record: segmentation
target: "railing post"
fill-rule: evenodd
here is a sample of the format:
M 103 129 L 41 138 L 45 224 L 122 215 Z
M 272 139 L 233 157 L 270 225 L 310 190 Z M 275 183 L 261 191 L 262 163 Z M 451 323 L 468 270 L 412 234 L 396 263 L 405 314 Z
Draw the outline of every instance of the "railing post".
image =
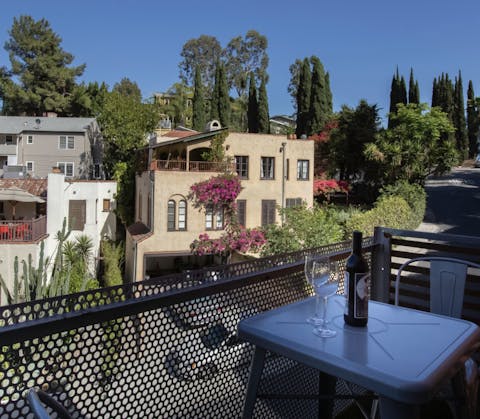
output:
M 391 235 L 386 233 L 382 227 L 375 227 L 374 232 L 374 248 L 372 252 L 372 269 L 371 298 L 374 300 L 388 303 L 389 299 L 390 278 L 391 266 Z

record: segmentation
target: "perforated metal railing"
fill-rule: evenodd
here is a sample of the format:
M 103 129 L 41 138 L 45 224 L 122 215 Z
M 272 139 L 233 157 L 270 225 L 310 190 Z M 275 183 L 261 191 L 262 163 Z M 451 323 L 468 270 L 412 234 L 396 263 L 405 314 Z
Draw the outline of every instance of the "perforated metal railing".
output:
M 304 282 L 303 256 L 312 251 L 333 255 L 341 261 L 348 255 L 350 243 L 346 242 L 315 249 L 218 267 L 57 298 L 0 308 L 0 419 L 34 417 L 24 399 L 27 388 L 38 388 L 50 393 L 66 407 L 74 418 L 174 418 L 178 417 L 213 418 L 233 418 L 240 417 L 253 347 L 236 339 L 236 326 L 242 318 L 308 297 L 311 292 Z M 264 418 L 289 417 L 317 417 L 318 374 L 287 359 L 271 355 L 266 365 L 261 389 L 264 393 L 289 395 L 286 400 L 268 398 L 258 401 L 256 408 L 256 417 Z M 372 250 L 372 241 L 365 240 L 366 251 Z

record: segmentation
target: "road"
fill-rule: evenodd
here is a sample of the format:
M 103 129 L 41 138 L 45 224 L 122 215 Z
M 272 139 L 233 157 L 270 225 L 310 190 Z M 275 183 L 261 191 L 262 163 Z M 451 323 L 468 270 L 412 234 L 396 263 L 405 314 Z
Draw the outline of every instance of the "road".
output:
M 418 229 L 423 231 L 442 232 L 461 235 L 480 236 L 480 169 L 461 167 L 453 170 L 450 174 L 439 177 L 433 177 L 428 179 L 425 186 L 427 194 L 427 209 L 424 222 Z

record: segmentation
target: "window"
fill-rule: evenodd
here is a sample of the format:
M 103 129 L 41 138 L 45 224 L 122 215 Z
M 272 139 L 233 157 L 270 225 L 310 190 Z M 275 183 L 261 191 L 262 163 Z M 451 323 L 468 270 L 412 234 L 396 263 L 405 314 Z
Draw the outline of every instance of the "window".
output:
M 303 202 L 302 198 L 287 198 L 286 201 L 286 208 L 291 208 L 301 206 Z
M 72 230 L 76 230 L 83 231 L 85 226 L 86 218 L 86 200 L 69 200 L 69 228 Z
M 275 223 L 276 207 L 276 201 L 274 200 L 262 200 L 262 204 L 261 225 L 264 226 Z
M 171 231 L 175 230 L 175 215 L 176 205 L 174 200 L 169 200 L 168 203 L 167 223 L 167 231 Z
M 64 173 L 66 177 L 73 177 L 74 173 L 74 164 L 70 162 L 57 162 L 57 165 L 62 173 Z
M 206 213 L 205 226 L 206 230 L 220 230 L 224 228 L 224 217 L 223 210 L 218 210 L 214 212 L 211 206 L 206 209 Z
M 27 161 L 26 164 L 27 171 L 32 172 L 34 171 L 34 162 L 32 161 Z
M 13 144 L 13 136 L 11 135 L 6 135 L 5 138 L 5 142 L 8 146 L 9 145 Z
M 33 144 L 33 135 L 28 135 L 27 138 L 27 144 Z
M 263 179 L 274 179 L 274 157 L 261 157 L 261 167 L 260 178 Z
M 247 201 L 245 200 L 237 200 L 237 216 L 238 222 L 241 226 L 245 227 L 246 225 L 246 205 Z
M 247 156 L 235 156 L 235 159 L 236 171 L 239 177 L 243 179 L 248 179 L 248 169 L 249 157 Z
M 74 149 L 74 136 L 60 136 L 59 139 L 59 148 L 62 149 Z
M 178 206 L 178 229 L 181 230 L 186 230 L 187 204 L 185 200 L 180 200 Z
M 111 203 L 110 199 L 103 199 L 103 212 L 110 212 L 111 208 Z
M 298 160 L 297 163 L 297 180 L 308 180 L 309 178 L 309 160 Z

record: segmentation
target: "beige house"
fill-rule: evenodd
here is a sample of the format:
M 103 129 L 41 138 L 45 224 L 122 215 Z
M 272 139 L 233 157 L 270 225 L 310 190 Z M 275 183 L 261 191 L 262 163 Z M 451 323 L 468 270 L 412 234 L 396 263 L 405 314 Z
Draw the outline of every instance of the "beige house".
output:
M 46 177 L 51 171 L 53 167 L 59 167 L 67 178 L 92 179 L 103 179 L 102 166 L 102 139 L 99 127 L 94 118 L 38 117 L 16 116 L 0 116 L 0 174 L 7 178 L 9 173 L 14 172 L 13 177 Z
M 172 138 L 175 132 L 171 132 L 169 137 L 160 137 L 156 144 L 151 144 L 149 150 L 148 169 L 136 177 L 136 204 L 135 223 L 128 228 L 126 242 L 126 275 L 128 279 L 138 281 L 146 277 L 196 268 L 215 263 L 213 256 L 193 256 L 190 251 L 190 243 L 202 233 L 207 232 L 212 237 L 218 237 L 224 230 L 222 214 L 204 213 L 193 207 L 187 198 L 192 184 L 211 178 L 226 170 L 236 171 L 241 179 L 242 189 L 237 202 L 239 223 L 250 228 L 281 222 L 277 208 L 296 205 L 304 201 L 311 207 L 313 199 L 313 159 L 314 145 L 312 140 L 289 140 L 284 136 L 261 134 L 230 133 L 224 143 L 227 155 L 231 158 L 232 164 L 221 164 L 203 161 L 202 154 L 210 148 L 211 139 L 224 130 L 220 129 L 202 133 L 191 133 L 179 132 L 179 138 Z

